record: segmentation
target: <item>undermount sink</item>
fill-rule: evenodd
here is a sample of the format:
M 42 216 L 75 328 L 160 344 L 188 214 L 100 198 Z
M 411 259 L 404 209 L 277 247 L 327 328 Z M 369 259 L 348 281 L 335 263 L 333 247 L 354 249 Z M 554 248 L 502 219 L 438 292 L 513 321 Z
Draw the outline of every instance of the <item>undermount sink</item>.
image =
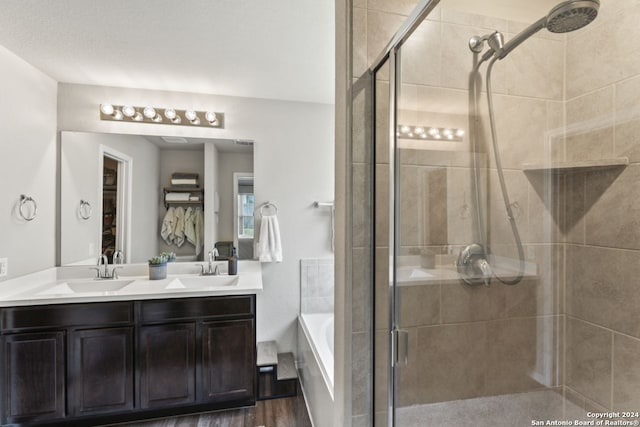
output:
M 164 289 L 183 289 L 196 290 L 198 289 L 207 290 L 215 288 L 237 286 L 239 280 L 239 276 L 219 275 L 221 276 L 204 276 L 180 277 L 170 282 Z
M 131 283 L 133 280 L 90 280 L 88 281 L 71 281 L 57 284 L 38 293 L 38 295 L 48 295 L 71 294 L 115 292 L 120 290 Z

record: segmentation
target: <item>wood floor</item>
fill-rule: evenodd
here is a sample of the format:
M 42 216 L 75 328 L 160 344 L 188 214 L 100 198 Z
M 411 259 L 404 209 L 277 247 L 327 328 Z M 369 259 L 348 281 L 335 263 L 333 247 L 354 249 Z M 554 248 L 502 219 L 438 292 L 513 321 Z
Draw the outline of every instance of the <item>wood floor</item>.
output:
M 157 419 L 132 423 L 118 424 L 116 426 L 153 427 L 269 427 L 312 427 L 302 393 L 300 391 L 297 397 L 259 401 L 255 407 L 224 411 L 204 413 Z

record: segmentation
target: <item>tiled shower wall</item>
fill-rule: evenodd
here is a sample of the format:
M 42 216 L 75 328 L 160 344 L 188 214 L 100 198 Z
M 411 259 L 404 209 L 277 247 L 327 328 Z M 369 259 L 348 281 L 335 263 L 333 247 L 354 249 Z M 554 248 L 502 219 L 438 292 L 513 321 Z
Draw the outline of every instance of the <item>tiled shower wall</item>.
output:
M 640 239 L 640 45 L 637 40 L 640 35 L 640 2 L 632 0 L 602 0 L 601 15 L 585 30 L 567 35 L 566 108 L 568 129 L 565 154 L 567 159 L 602 159 L 628 156 L 630 163 L 628 167 L 570 175 L 567 179 L 566 240 L 567 271 L 566 284 L 567 343 L 565 383 L 568 397 L 589 408 L 638 411 L 640 406 Z
M 609 171 L 561 176 L 523 171 L 524 164 L 628 156 L 633 163 L 640 159 L 638 108 L 640 93 L 640 60 L 634 60 L 634 43 L 640 14 L 638 2 L 603 0 L 600 18 L 592 25 L 567 37 L 542 31 L 495 66 L 493 82 L 497 121 L 506 178 L 528 260 L 541 266 L 539 278 L 510 287 L 495 283 L 490 288 L 471 289 L 456 283 L 409 287 L 401 294 L 403 326 L 410 330 L 410 365 L 401 377 L 401 406 L 532 390 L 549 387 L 562 392 L 580 406 L 588 408 L 640 408 L 640 363 L 631 357 L 640 350 L 638 311 L 640 297 L 633 293 L 640 257 L 640 232 L 634 216 L 640 205 L 633 193 L 640 165 Z M 368 209 L 370 205 L 371 173 L 367 116 L 372 110 L 370 84 L 362 75 L 414 7 L 416 1 L 353 0 L 354 73 L 353 164 L 354 206 L 354 211 L 353 334 L 353 425 L 370 425 L 371 347 L 367 264 L 354 261 L 365 258 L 370 250 Z M 439 7 L 412 37 L 403 53 L 400 123 L 425 124 L 420 120 L 448 120 L 457 127 L 468 110 L 468 75 L 473 60 L 466 46 L 469 36 L 497 29 L 508 39 L 524 28 L 525 24 L 457 12 Z M 472 238 L 471 227 L 456 213 L 469 197 L 470 162 L 466 155 L 409 149 L 401 151 L 402 194 L 422 195 L 430 181 L 428 196 L 415 197 L 402 207 L 405 224 L 419 228 L 401 228 L 402 254 L 440 255 L 444 260 Z M 388 94 L 387 71 L 379 72 L 377 113 L 376 254 L 376 310 L 376 407 L 384 408 L 386 372 L 387 243 L 386 239 L 387 209 L 386 101 Z M 488 206 L 487 222 L 492 249 L 515 258 L 515 249 L 503 205 L 492 156 L 487 156 L 488 167 L 482 175 Z M 447 205 L 440 224 L 434 224 L 433 213 L 425 207 L 430 197 L 432 205 Z M 488 128 L 481 129 L 484 151 L 488 153 Z M 485 96 L 480 98 L 483 123 L 487 123 Z M 376 414 L 381 426 L 384 413 Z M 439 191 L 432 184 L 440 180 Z

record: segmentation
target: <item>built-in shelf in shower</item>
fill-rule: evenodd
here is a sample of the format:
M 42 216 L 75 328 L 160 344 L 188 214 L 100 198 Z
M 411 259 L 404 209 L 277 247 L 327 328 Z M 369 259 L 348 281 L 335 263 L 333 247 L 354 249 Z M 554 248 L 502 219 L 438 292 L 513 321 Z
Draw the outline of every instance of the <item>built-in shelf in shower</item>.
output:
M 537 172 L 566 173 L 588 172 L 611 168 L 626 167 L 629 163 L 629 159 L 625 157 L 604 159 L 563 162 L 535 163 L 525 163 L 521 166 L 525 172 Z

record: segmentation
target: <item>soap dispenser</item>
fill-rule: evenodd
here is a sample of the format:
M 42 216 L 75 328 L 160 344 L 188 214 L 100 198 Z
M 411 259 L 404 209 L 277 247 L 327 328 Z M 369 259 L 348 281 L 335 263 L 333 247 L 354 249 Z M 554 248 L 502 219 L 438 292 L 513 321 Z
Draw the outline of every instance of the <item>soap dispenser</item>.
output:
M 228 275 L 237 275 L 238 259 L 236 250 L 235 246 L 232 248 L 230 257 L 228 259 Z

